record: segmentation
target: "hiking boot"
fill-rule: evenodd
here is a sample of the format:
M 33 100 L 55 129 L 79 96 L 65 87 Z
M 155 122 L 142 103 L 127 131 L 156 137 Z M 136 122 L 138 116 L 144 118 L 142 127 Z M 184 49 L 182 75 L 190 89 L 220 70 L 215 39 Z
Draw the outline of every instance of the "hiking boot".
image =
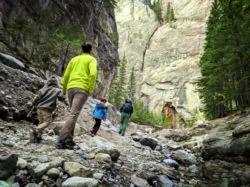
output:
M 77 144 L 72 140 L 68 140 L 70 141 L 66 141 L 65 144 L 66 144 L 74 146 Z
M 97 135 L 92 133 L 91 136 L 94 137 Z
M 34 131 L 33 129 L 30 133 L 30 143 L 35 143 L 35 140 Z
M 59 149 L 68 149 L 73 150 L 75 145 L 74 141 L 73 144 L 71 141 L 71 143 L 57 142 L 56 144 L 56 148 Z
M 56 144 L 56 148 L 59 149 L 65 149 L 64 143 L 62 142 L 57 142 Z
M 41 142 L 42 138 L 37 136 L 37 132 L 34 130 L 32 130 L 30 134 L 30 142 L 32 143 L 36 143 L 37 144 Z
M 41 142 L 42 138 L 40 137 L 35 137 L 34 139 L 34 143 L 39 144 Z

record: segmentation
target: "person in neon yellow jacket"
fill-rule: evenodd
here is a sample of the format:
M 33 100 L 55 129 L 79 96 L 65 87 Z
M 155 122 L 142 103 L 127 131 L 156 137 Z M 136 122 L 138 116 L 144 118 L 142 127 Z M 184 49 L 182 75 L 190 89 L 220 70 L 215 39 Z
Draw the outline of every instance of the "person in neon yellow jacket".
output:
M 82 54 L 71 59 L 66 69 L 62 79 L 63 93 L 65 94 L 67 91 L 70 109 L 70 113 L 66 120 L 65 124 L 60 133 L 56 147 L 59 149 L 73 149 L 75 144 L 73 140 L 75 124 L 83 106 L 85 103 L 89 95 L 93 92 L 95 85 L 97 74 L 97 64 L 96 60 L 92 55 L 92 45 L 89 43 L 84 43 L 82 46 L 83 54 Z

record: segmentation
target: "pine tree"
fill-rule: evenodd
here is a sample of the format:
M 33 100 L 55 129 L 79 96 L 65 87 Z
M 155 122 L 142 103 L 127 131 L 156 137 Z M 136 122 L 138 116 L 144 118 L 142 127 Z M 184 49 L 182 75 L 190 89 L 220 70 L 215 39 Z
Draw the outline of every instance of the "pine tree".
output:
M 166 20 L 165 18 L 166 23 L 168 23 L 175 20 L 175 17 L 173 8 L 171 6 L 170 2 L 168 2 L 167 10 L 166 15 Z
M 198 84 L 200 93 L 205 105 L 205 113 L 208 118 L 212 119 L 225 116 L 235 111 L 240 110 L 250 105 L 249 84 L 250 73 L 249 72 L 249 65 L 250 51 L 249 53 L 250 42 L 249 38 L 250 30 L 248 23 L 250 3 L 246 1 L 234 0 L 229 1 L 215 0 L 211 12 L 207 25 L 206 42 L 204 53 L 200 61 L 202 76 Z
M 110 91 L 109 97 L 109 101 L 117 108 L 121 107 L 122 103 L 123 103 L 125 98 L 127 97 L 126 92 L 126 66 L 127 62 L 125 56 L 123 56 L 123 58 L 120 62 L 119 74 L 116 80 L 115 81 L 113 86 Z
M 172 7 L 170 11 L 170 16 L 169 17 L 170 21 L 174 21 L 175 20 L 174 11 Z
M 153 10 L 155 12 L 156 18 L 160 23 L 162 22 L 161 7 L 161 0 L 158 0 L 155 4 Z
M 168 2 L 167 10 L 166 15 L 166 23 L 167 23 L 171 20 L 169 19 L 170 17 L 170 13 L 171 9 L 170 2 Z
M 136 85 L 134 71 L 134 67 L 133 67 L 129 78 L 128 87 L 128 97 L 132 99 L 133 102 L 135 99 L 135 91 Z

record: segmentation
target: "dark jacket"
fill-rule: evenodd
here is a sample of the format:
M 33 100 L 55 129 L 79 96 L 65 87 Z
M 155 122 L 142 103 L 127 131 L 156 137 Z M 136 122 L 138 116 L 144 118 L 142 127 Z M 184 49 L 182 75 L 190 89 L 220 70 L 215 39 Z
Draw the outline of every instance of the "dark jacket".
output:
M 107 107 L 105 105 L 101 104 L 96 104 L 94 111 L 92 116 L 95 118 L 102 119 L 100 120 L 106 119 L 107 115 Z
M 38 91 L 38 95 L 35 100 L 34 103 L 35 106 L 39 109 L 48 109 L 52 111 L 56 109 L 57 99 L 58 98 L 63 100 L 63 95 L 60 89 L 59 89 L 52 85 L 47 85 L 42 88 L 42 89 Z
M 120 109 L 120 112 L 128 113 L 128 114 L 132 115 L 133 111 L 133 106 L 131 101 L 126 101 L 122 106 Z

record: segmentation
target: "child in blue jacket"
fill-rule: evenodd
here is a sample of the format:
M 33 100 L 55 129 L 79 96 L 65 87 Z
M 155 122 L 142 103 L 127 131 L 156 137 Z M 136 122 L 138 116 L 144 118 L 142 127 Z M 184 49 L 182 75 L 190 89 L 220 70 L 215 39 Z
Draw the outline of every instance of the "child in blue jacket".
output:
M 107 100 L 104 98 L 103 98 L 99 100 L 101 101 L 101 102 L 97 104 L 96 105 L 93 113 L 92 116 L 94 118 L 95 122 L 95 124 L 91 131 L 93 137 L 94 136 L 96 135 L 98 130 L 99 130 L 101 124 L 101 120 L 106 120 L 107 114 L 107 109 L 108 109 L 106 105 L 105 104 Z

